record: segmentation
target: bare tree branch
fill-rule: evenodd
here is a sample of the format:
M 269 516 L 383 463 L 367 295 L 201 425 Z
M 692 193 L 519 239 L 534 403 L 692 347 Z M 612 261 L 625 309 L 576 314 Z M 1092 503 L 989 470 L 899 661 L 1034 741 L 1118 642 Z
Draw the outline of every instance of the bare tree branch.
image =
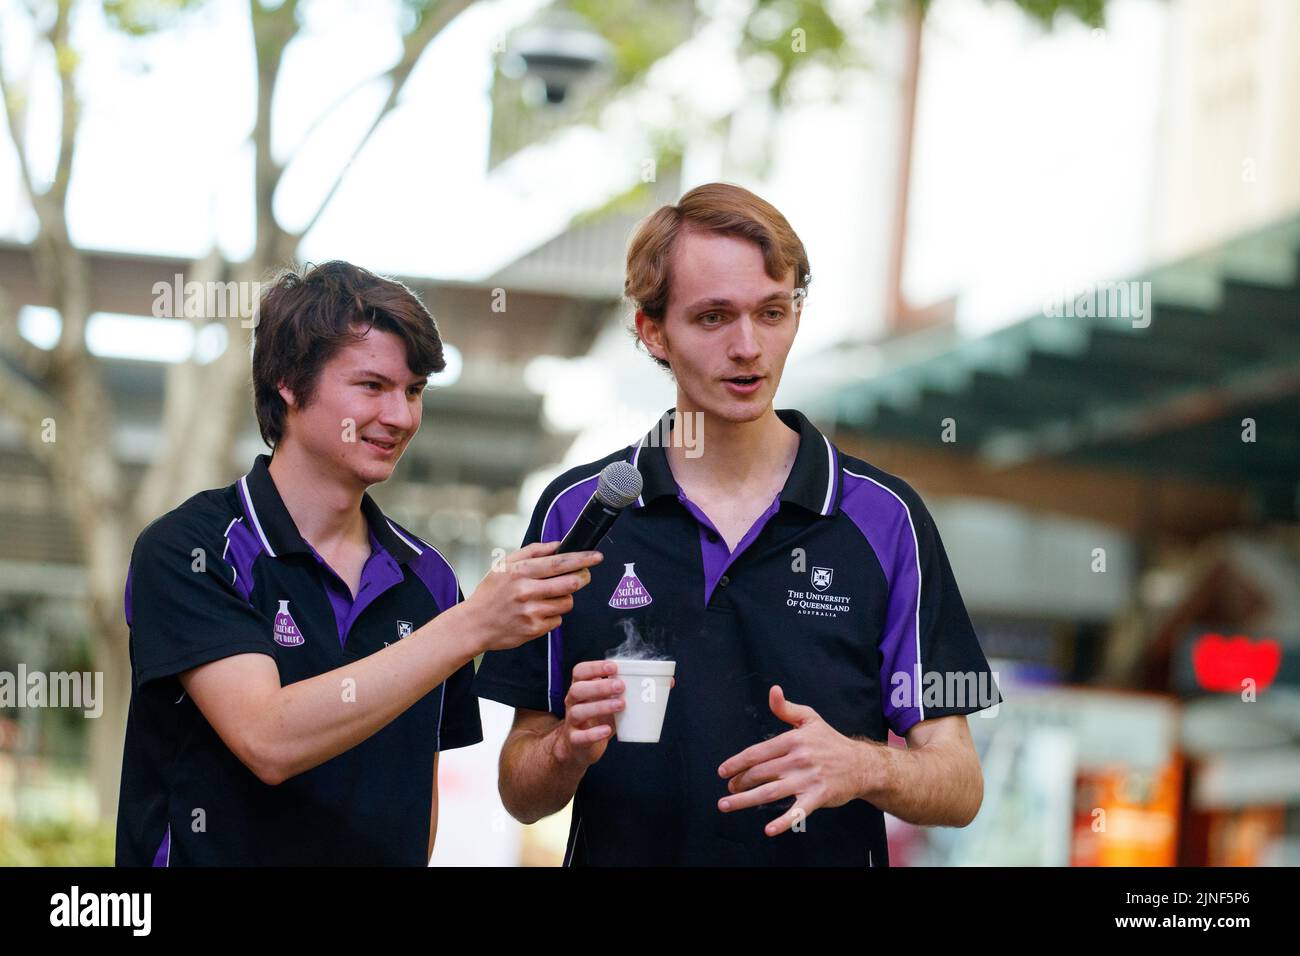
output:
M 48 36 L 55 55 L 56 68 L 59 80 L 62 112 L 62 124 L 59 149 L 54 178 L 48 192 L 52 199 L 62 205 L 69 185 L 79 126 L 80 104 L 76 93 L 75 74 L 78 56 L 69 42 L 70 18 L 73 0 L 59 0 L 56 18 Z
M 471 4 L 474 0 L 446 0 L 425 13 L 423 19 L 404 39 L 402 57 L 387 74 L 392 83 L 388 96 L 380 110 L 353 150 L 346 164 L 342 167 L 304 227 L 296 232 L 298 239 L 310 232 L 335 195 L 352 163 L 366 146 L 381 123 L 394 108 L 410 76 L 424 51 L 440 32 Z
M 49 461 L 53 451 L 53 444 L 42 441 L 40 437 L 45 419 L 62 417 L 65 410 L 59 401 L 42 388 L 27 374 L 30 370 L 10 366 L 15 351 L 20 351 L 18 343 L 34 351 L 40 352 L 18 335 L 16 316 L 7 297 L 0 293 L 0 335 L 5 336 L 4 349 L 0 356 L 0 404 L 9 416 L 17 421 L 23 442 L 37 460 Z
M 48 463 L 52 460 L 55 444 L 41 441 L 40 437 L 44 423 L 48 419 L 59 421 L 64 413 L 63 407 L 47 393 L 33 385 L 20 375 L 12 370 L 4 360 L 0 358 L 0 402 L 7 414 L 17 420 L 24 445 L 36 460 Z
M 275 161 L 272 149 L 272 105 L 285 49 L 297 30 L 296 18 L 297 0 L 287 0 L 280 7 L 268 10 L 257 0 L 250 0 L 250 17 L 253 30 L 257 69 L 257 109 L 253 134 L 255 157 L 254 181 L 255 207 L 257 212 L 255 262 L 268 263 L 275 259 L 284 243 L 285 232 L 276 222 L 273 212 L 273 197 L 285 167 Z
M 16 89 L 9 84 L 6 78 L 6 70 L 3 59 L 3 43 L 0 43 L 0 97 L 3 101 L 7 124 L 17 157 L 19 168 L 25 191 L 29 198 L 35 194 L 35 187 L 27 157 L 24 128 L 26 116 L 25 105 L 26 94 L 30 84 L 25 82 L 20 89 Z
M 35 346 L 24 338 L 20 333 L 17 314 L 3 289 L 0 289 L 0 354 L 6 357 L 17 366 L 21 374 L 37 383 L 43 382 L 51 369 L 50 353 Z
M 316 116 L 300 139 L 299 147 L 306 143 L 317 129 L 341 106 L 354 95 L 372 84 L 391 76 L 393 70 L 389 69 L 364 78 L 348 88 Z M 285 168 L 290 167 L 297 155 L 296 151 L 284 164 Z
M 71 241 L 67 228 L 65 203 L 79 128 L 80 114 L 75 85 L 76 56 L 69 43 L 70 18 L 74 0 L 59 0 L 53 23 L 41 33 L 52 48 L 59 80 L 62 110 L 62 126 L 54 179 L 44 192 L 37 188 L 28 159 L 24 133 L 25 111 L 23 100 L 6 82 L 4 64 L 0 62 L 0 85 L 9 131 L 16 150 L 24 189 L 39 224 L 33 247 L 34 272 L 62 317 L 63 328 L 59 343 L 45 362 L 53 383 L 69 380 L 80 373 L 78 363 L 86 357 L 85 324 L 89 314 L 89 274 L 84 259 Z

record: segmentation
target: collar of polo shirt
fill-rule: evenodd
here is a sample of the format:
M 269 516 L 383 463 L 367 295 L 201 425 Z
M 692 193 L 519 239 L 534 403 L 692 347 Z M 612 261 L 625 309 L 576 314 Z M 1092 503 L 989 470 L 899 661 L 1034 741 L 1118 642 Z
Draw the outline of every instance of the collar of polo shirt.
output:
M 239 480 L 238 489 L 243 508 L 251 526 L 270 556 L 277 557 L 295 553 L 312 554 L 312 549 L 302 537 L 281 497 L 269 472 L 270 455 L 258 455 L 250 471 Z M 399 564 L 404 564 L 423 553 L 421 547 L 396 530 L 368 493 L 363 493 L 361 508 L 372 535 Z
M 782 422 L 798 432 L 800 439 L 796 459 L 781 493 L 781 501 L 792 503 L 825 518 L 839 513 L 840 486 L 838 456 L 834 446 L 801 412 L 793 409 L 780 409 L 775 411 Z M 633 507 L 644 507 L 646 503 L 664 496 L 678 497 L 680 491 L 669 465 L 664 445 L 675 420 L 676 409 L 672 408 L 665 412 L 658 422 L 634 447 L 630 461 L 641 472 L 644 490 Z

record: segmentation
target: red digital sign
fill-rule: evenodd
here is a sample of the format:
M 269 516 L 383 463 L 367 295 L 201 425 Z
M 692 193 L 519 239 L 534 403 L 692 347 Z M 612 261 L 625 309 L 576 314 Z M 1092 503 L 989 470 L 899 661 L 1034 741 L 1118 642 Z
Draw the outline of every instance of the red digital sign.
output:
M 1253 680 L 1256 691 L 1263 691 L 1272 683 L 1279 669 L 1282 653 L 1280 642 L 1267 638 L 1255 640 L 1243 635 L 1224 636 L 1216 633 L 1207 633 L 1198 639 L 1193 649 L 1193 664 L 1197 680 L 1201 687 L 1208 691 L 1240 693 L 1247 679 Z

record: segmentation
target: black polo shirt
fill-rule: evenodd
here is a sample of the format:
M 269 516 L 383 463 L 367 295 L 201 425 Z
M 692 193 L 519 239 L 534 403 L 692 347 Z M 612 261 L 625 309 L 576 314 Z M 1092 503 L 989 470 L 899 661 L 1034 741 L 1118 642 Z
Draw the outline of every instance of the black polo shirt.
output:
M 269 456 L 262 455 L 239 481 L 226 488 L 202 492 L 145 528 L 135 544 L 124 594 L 134 683 L 125 744 L 116 844 L 117 865 L 183 865 L 426 864 L 435 752 L 477 743 L 482 737 L 471 661 L 380 730 L 345 753 L 273 787 L 262 782 L 230 751 L 182 688 L 177 675 L 199 665 L 235 654 L 264 653 L 275 659 L 282 685 L 310 678 L 355 661 L 408 635 L 463 598 L 451 567 L 438 551 L 386 517 L 367 493 L 361 500 L 372 547 L 356 596 L 299 533 L 268 472 Z
M 567 472 L 549 486 L 536 507 L 525 543 L 562 538 L 594 490 L 600 469 L 619 458 L 636 464 L 645 482 L 642 497 L 619 517 L 600 547 L 605 556 L 558 631 L 516 649 L 486 654 L 475 681 L 478 694 L 513 706 L 562 715 L 573 668 L 580 661 L 601 659 L 624 640 L 623 620 L 629 620 L 658 651 L 678 664 L 659 744 L 611 742 L 602 759 L 587 770 L 576 793 L 565 863 L 657 865 L 888 865 L 883 812 L 863 800 L 809 814 L 802 831 L 767 837 L 762 828 L 792 805 L 791 800 L 727 814 L 716 808 L 727 784 L 716 772 L 724 760 L 760 741 L 792 729 L 770 713 L 769 688 L 779 682 L 788 700 L 810 706 L 841 734 L 884 742 L 890 729 L 901 736 L 920 720 L 981 710 L 1002 700 L 965 609 L 937 531 L 920 498 L 904 481 L 838 451 L 799 411 L 781 410 L 777 415 L 800 435 L 797 458 L 784 488 L 732 552 L 703 512 L 683 494 L 652 431 L 636 445 Z

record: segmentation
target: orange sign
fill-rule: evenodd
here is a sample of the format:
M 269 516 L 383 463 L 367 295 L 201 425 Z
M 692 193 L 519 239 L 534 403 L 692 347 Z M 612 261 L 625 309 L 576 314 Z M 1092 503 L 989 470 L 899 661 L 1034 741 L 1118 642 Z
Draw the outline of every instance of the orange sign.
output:
M 1179 812 L 1183 770 L 1182 759 L 1177 756 L 1156 771 L 1145 771 L 1122 767 L 1080 772 L 1077 779 L 1074 833 L 1071 856 L 1072 866 L 1172 866 L 1176 865 Z

